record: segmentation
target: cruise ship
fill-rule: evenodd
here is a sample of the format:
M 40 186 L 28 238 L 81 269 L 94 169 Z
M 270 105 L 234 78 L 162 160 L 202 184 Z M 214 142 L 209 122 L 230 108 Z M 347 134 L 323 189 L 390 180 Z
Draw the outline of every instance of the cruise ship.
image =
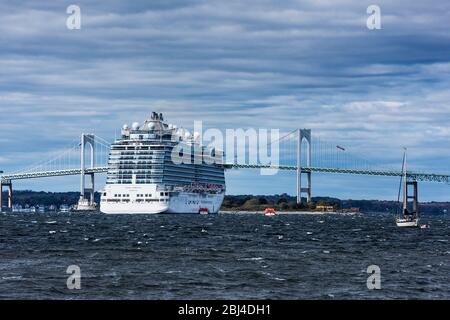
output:
M 152 112 L 151 117 L 141 125 L 135 121 L 130 128 L 127 124 L 122 127 L 120 139 L 116 140 L 111 146 L 108 162 L 108 168 L 106 185 L 101 193 L 100 211 L 107 214 L 138 214 L 177 213 L 217 213 L 223 201 L 225 192 L 224 161 L 223 151 L 201 145 L 199 133 L 190 134 L 187 130 L 165 122 L 162 114 Z M 173 154 L 182 156 L 183 161 L 173 160 Z

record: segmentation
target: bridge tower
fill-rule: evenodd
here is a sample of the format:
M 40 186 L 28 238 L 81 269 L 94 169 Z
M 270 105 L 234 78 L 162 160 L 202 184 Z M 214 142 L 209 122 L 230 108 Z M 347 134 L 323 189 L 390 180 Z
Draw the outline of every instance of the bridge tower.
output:
M 404 185 L 404 192 L 403 207 L 403 211 L 409 212 L 412 214 L 417 215 L 418 213 L 418 185 L 416 180 L 409 181 L 407 180 Z M 412 203 L 412 210 L 409 210 L 409 207 Z M 412 195 L 410 192 L 411 188 L 412 190 Z
M 77 206 L 77 210 L 95 210 L 94 195 L 94 172 L 86 173 L 86 166 L 85 162 L 86 150 L 86 145 L 89 145 L 90 149 L 90 154 L 89 169 L 93 169 L 95 164 L 94 162 L 95 142 L 95 136 L 92 134 L 86 134 L 82 133 L 80 147 L 81 145 L 81 164 L 80 187 L 80 198 Z M 86 182 L 85 180 L 86 176 L 90 176 L 90 188 L 86 188 Z M 86 194 L 90 194 L 87 199 Z
M 12 210 L 13 202 L 13 193 L 12 184 L 11 180 L 0 180 L 0 212 L 2 211 L 3 205 L 3 197 L 2 199 L 3 191 L 3 187 L 8 187 L 8 195 L 7 197 L 8 201 L 7 206 L 8 210 Z
M 312 146 L 311 141 L 311 129 L 298 129 L 298 133 L 297 156 L 297 203 L 300 204 L 301 202 L 301 197 L 302 193 L 307 193 L 307 203 L 311 203 L 311 171 L 304 172 L 307 177 L 307 186 L 304 188 L 302 188 L 302 177 L 301 154 L 301 146 L 304 139 L 307 143 L 307 161 L 306 166 L 311 167 Z

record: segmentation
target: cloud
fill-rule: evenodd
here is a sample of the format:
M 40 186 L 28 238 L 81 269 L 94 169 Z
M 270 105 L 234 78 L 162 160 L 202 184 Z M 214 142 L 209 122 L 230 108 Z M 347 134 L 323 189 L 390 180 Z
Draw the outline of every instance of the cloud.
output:
M 410 156 L 415 162 L 410 165 L 436 171 L 447 170 L 448 122 L 450 110 L 450 33 L 450 3 L 436 0 L 426 3 L 402 1 L 378 1 L 382 15 L 382 29 L 371 31 L 366 28 L 366 9 L 372 2 L 351 0 L 331 1 L 186 1 L 112 1 L 97 3 L 81 0 L 82 30 L 68 30 L 65 25 L 67 16 L 64 5 L 50 1 L 22 1 L 0 3 L 0 115 L 2 168 L 6 170 L 20 168 L 77 138 L 80 132 L 93 131 L 101 136 L 111 139 L 124 122 L 142 121 L 153 110 L 164 112 L 168 120 L 190 128 L 195 120 L 203 119 L 205 127 L 232 128 L 261 127 L 280 128 L 284 133 L 299 127 L 311 127 L 315 137 L 345 145 L 381 163 L 395 164 L 402 147 L 406 146 L 419 154 Z M 11 153 L 19 156 L 9 163 Z M 21 154 L 25 147 L 29 156 Z

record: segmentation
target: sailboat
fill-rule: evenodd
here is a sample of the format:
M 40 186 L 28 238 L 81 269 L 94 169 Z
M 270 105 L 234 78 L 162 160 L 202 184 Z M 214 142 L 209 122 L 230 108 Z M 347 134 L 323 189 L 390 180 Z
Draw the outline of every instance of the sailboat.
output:
M 405 147 L 403 158 L 402 171 L 398 193 L 398 197 L 397 201 L 400 202 L 400 193 L 403 184 L 403 200 L 401 213 L 397 214 L 396 221 L 396 225 L 399 227 L 419 227 L 419 216 L 417 196 L 417 181 L 407 181 L 407 151 Z M 410 196 L 408 191 L 409 187 L 413 187 L 413 194 L 414 195 Z M 409 199 L 413 199 L 412 204 L 412 210 L 409 210 Z

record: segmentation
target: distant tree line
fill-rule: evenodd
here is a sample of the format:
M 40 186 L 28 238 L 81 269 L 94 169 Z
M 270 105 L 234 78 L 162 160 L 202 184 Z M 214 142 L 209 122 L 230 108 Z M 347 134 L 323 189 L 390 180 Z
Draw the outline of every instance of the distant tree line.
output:
M 296 197 L 283 193 L 285 194 L 267 195 L 226 195 L 222 205 L 221 210 L 237 211 L 261 211 L 269 207 L 281 211 L 314 210 L 318 206 L 331 206 L 337 210 L 342 210 L 354 208 L 358 208 L 361 212 L 395 212 L 400 205 L 395 201 L 375 200 L 342 200 L 330 197 L 312 197 L 312 204 L 306 204 L 306 199 L 303 199 L 302 204 L 297 204 Z M 77 203 L 79 196 L 79 192 L 51 192 L 23 190 L 16 190 L 13 195 L 14 204 L 34 206 L 41 205 L 48 206 L 53 205 L 60 206 L 64 204 L 69 206 Z M 427 214 L 441 214 L 446 212 L 450 212 L 450 202 L 428 202 L 419 204 L 420 212 Z M 95 192 L 95 202 L 99 203 L 101 193 Z M 7 192 L 3 192 L 4 205 L 6 205 Z
M 400 204 L 396 201 L 376 200 L 342 200 L 337 198 L 327 197 L 313 197 L 311 204 L 306 204 L 306 199 L 302 198 L 302 204 L 297 204 L 296 197 L 286 194 L 279 195 L 226 195 L 221 210 L 244 211 L 261 211 L 268 207 L 281 211 L 314 210 L 319 206 L 331 206 L 336 210 L 342 210 L 356 208 L 363 212 L 387 212 L 394 213 L 400 208 Z M 429 214 L 442 214 L 450 211 L 450 202 L 429 202 L 425 203 L 420 203 L 419 208 L 422 213 Z
M 41 191 L 19 190 L 15 190 L 13 193 L 13 203 L 19 205 L 25 206 L 26 205 L 33 206 L 42 205 L 47 206 L 54 205 L 58 206 L 65 205 L 72 205 L 77 203 L 80 196 L 80 192 L 47 192 Z M 94 196 L 95 201 L 98 203 L 100 199 L 100 193 L 96 192 Z M 3 193 L 4 206 L 6 205 L 6 201 L 7 193 Z

